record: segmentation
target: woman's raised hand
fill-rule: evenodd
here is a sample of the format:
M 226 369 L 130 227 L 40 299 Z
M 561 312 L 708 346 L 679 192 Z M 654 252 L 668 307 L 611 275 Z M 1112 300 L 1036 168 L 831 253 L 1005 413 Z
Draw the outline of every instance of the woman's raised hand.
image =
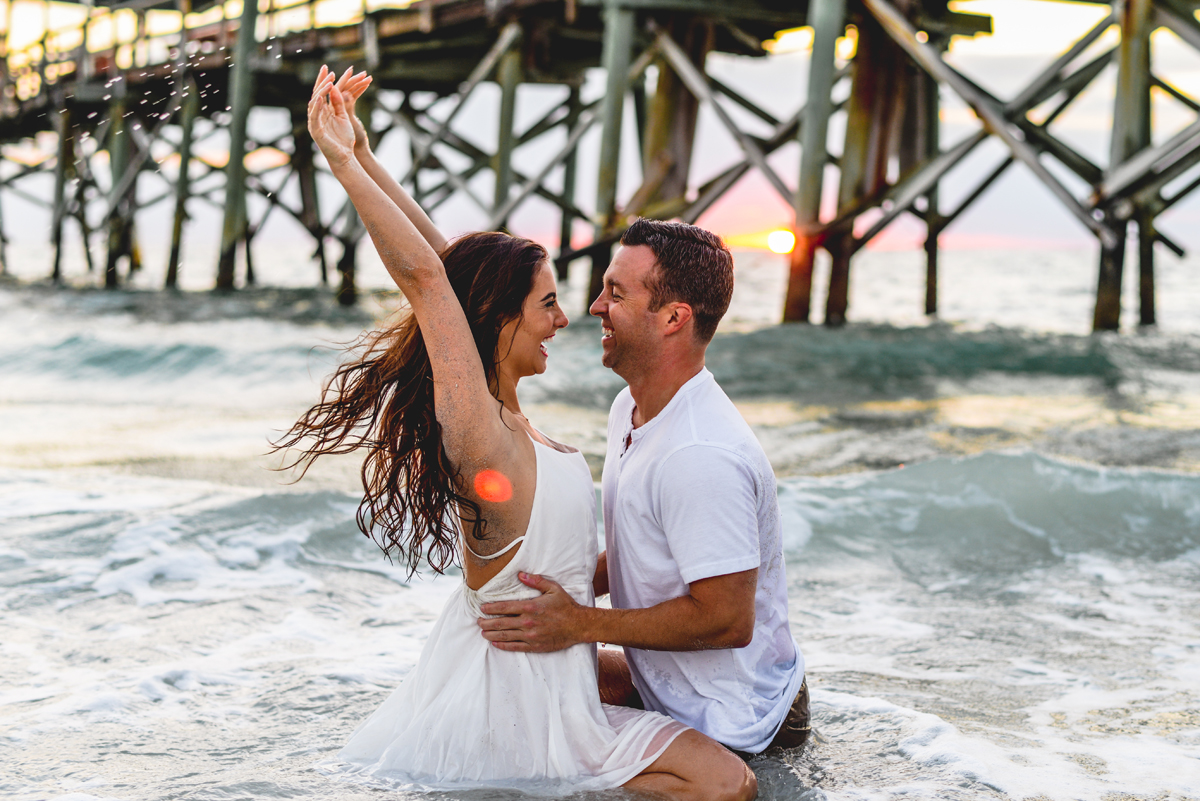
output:
M 332 167 L 346 164 L 353 160 L 356 137 L 351 117 L 347 110 L 344 96 L 335 84 L 335 77 L 324 65 L 315 82 L 312 96 L 308 105 L 308 129 L 314 141 Z
M 345 107 L 350 118 L 355 134 L 354 149 L 360 153 L 369 151 L 370 145 L 367 131 L 363 123 L 355 113 L 355 101 L 362 95 L 373 80 L 365 71 L 355 74 L 350 66 L 337 81 L 335 85 L 341 93 Z

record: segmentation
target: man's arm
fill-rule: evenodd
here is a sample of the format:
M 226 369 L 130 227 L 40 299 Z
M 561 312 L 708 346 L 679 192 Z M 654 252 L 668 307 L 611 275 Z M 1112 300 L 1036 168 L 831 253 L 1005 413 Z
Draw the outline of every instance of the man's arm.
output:
M 752 570 L 704 579 L 691 583 L 687 594 L 644 609 L 610 609 L 587 607 L 579 604 L 557 583 L 536 575 L 519 574 L 523 583 L 542 592 L 541 596 L 528 600 L 489 603 L 480 607 L 485 614 L 503 616 L 478 620 L 484 636 L 502 651 L 545 652 L 560 650 L 579 643 L 605 643 L 648 650 L 687 651 L 746 647 L 751 640 L 754 628 L 757 569 Z

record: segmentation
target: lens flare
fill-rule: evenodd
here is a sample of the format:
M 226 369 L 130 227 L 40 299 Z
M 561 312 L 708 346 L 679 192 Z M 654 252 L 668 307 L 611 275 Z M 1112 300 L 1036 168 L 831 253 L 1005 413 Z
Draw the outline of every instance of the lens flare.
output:
M 782 254 L 790 253 L 793 249 L 795 245 L 795 236 L 791 231 L 785 230 L 775 230 L 770 233 L 767 238 L 767 246 L 773 253 Z
M 474 488 L 477 495 L 483 500 L 490 502 L 504 502 L 511 499 L 513 492 L 511 483 L 505 475 L 495 470 L 487 469 L 477 474 L 474 481 Z

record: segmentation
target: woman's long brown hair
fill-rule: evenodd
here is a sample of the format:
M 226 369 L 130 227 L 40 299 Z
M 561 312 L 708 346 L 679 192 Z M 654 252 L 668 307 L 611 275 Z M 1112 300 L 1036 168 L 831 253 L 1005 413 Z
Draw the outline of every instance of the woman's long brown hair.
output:
M 434 404 L 433 377 L 427 349 L 415 317 L 410 312 L 392 326 L 365 335 L 351 350 L 355 357 L 338 367 L 321 391 L 321 398 L 273 446 L 275 450 L 297 449 L 300 454 L 283 469 L 300 468 L 302 477 L 317 457 L 326 454 L 344 454 L 362 448 L 367 452 L 361 472 L 364 495 L 356 516 L 359 528 L 391 558 L 403 562 L 413 574 L 423 559 L 438 574 L 457 562 L 455 515 L 467 525 L 473 538 L 484 538 L 486 524 L 479 505 L 460 491 L 465 486 L 445 454 Z M 507 354 L 496 354 L 500 330 L 508 322 L 521 316 L 523 302 L 531 291 L 537 266 L 548 258 L 546 250 L 538 243 L 501 233 L 486 232 L 467 235 L 450 243 L 441 255 L 450 283 L 465 313 L 493 395 L 497 394 L 496 363 Z

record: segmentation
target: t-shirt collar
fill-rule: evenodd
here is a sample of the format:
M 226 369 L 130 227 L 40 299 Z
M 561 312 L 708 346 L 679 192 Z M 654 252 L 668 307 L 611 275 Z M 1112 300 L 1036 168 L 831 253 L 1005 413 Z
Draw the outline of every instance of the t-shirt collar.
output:
M 636 403 L 631 409 L 629 418 L 626 422 L 625 438 L 635 442 L 667 416 L 677 404 L 682 403 L 681 399 L 709 381 L 714 380 L 712 374 L 706 367 L 702 367 L 700 371 L 683 385 L 679 389 L 664 408 L 655 417 L 639 428 L 633 428 L 633 415 L 636 410 Z

